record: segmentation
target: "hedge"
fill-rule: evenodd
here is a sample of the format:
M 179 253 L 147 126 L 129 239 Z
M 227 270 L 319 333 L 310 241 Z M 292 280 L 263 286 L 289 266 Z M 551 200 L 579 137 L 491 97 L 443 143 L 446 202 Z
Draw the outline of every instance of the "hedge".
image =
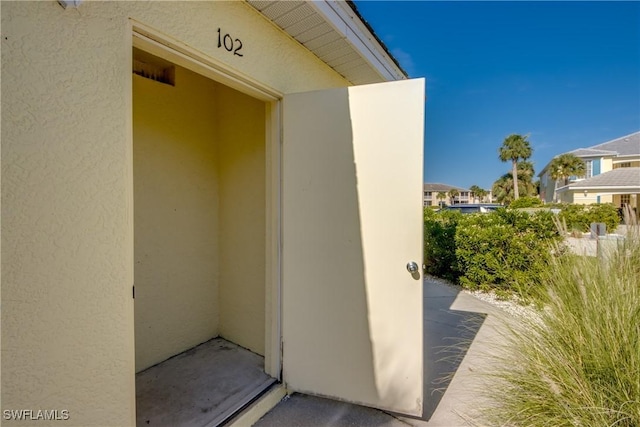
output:
M 512 210 L 500 209 L 488 214 L 469 214 L 465 215 L 455 212 L 446 212 L 436 213 L 425 210 L 425 258 L 426 272 L 435 276 L 447 279 L 469 289 L 496 290 L 500 294 L 515 293 L 524 298 L 530 298 L 540 287 L 541 277 L 552 254 L 552 244 L 561 239 L 553 221 L 553 213 L 546 211 L 533 214 Z
M 612 204 L 577 205 L 571 204 L 564 204 L 560 206 L 561 211 L 558 217 L 565 222 L 569 231 L 589 232 L 590 228 L 590 223 L 605 223 L 608 232 L 614 232 L 617 227 L 620 223 L 620 217 L 618 213 L 618 209 Z

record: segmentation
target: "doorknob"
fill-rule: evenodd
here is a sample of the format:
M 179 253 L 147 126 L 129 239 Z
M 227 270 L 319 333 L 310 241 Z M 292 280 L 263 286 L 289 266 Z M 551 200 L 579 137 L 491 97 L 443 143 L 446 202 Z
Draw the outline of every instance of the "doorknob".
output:
M 408 272 L 412 274 L 418 272 L 419 268 L 416 262 L 410 261 L 412 262 L 407 263 L 406 267 Z

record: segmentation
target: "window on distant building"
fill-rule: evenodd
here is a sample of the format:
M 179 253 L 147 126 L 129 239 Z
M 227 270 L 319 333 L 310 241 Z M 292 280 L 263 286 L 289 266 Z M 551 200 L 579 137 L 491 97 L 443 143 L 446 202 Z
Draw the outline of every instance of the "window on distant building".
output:
M 630 195 L 628 194 L 624 194 L 622 195 L 621 196 L 621 202 L 620 206 L 623 207 L 626 205 L 630 204 Z
M 623 162 L 625 163 L 620 163 L 619 166 L 621 168 L 631 167 L 631 162 Z
M 588 160 L 586 161 L 585 162 L 585 176 L 583 176 L 587 179 L 592 177 L 593 175 L 593 162 L 592 160 Z

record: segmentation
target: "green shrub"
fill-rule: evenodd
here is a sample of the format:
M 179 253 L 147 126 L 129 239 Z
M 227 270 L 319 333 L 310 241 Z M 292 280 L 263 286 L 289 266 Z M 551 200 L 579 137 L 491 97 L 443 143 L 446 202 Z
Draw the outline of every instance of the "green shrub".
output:
M 558 240 L 559 235 L 553 222 L 553 214 L 549 212 L 542 212 L 531 215 L 524 212 L 508 210 L 500 210 L 489 215 L 468 215 L 459 220 L 455 236 L 455 242 L 457 266 L 460 272 L 458 281 L 464 288 L 487 290 L 491 289 L 505 293 L 515 293 L 526 300 L 536 293 L 541 281 L 541 277 L 551 256 L 551 243 Z
M 522 197 L 510 203 L 509 206 L 510 209 L 524 208 L 537 207 L 542 205 L 542 201 L 537 197 Z
M 446 279 L 470 289 L 494 290 L 503 295 L 515 293 L 527 299 L 539 282 L 547 258 L 551 256 L 550 244 L 560 238 L 553 221 L 554 215 L 547 211 L 530 214 L 523 212 L 503 209 L 487 214 L 463 214 L 453 211 L 434 212 L 425 208 L 424 245 L 424 263 L 429 274 Z
M 617 208 L 611 204 L 578 205 L 576 204 L 566 204 L 561 207 L 559 218 L 565 222 L 569 231 L 578 230 L 576 231 L 587 232 L 590 230 L 590 224 L 594 222 L 605 223 L 608 232 L 612 232 L 616 229 L 620 222 Z
M 424 212 L 424 263 L 426 267 L 426 272 L 432 275 L 456 282 L 459 274 L 455 252 L 455 235 L 458 221 L 463 217 L 461 213 L 454 211 L 446 211 L 436 212 L 425 207 Z
M 505 334 L 506 343 L 503 350 L 493 355 L 497 370 L 492 373 L 492 385 L 489 389 L 497 405 L 487 414 L 498 425 L 525 426 L 612 426 L 623 427 L 640 426 L 640 241 L 637 226 L 622 247 L 610 254 L 599 258 L 574 256 L 552 259 L 543 280 L 547 289 L 547 303 L 537 318 L 521 319 L 517 327 L 507 325 L 509 332 Z

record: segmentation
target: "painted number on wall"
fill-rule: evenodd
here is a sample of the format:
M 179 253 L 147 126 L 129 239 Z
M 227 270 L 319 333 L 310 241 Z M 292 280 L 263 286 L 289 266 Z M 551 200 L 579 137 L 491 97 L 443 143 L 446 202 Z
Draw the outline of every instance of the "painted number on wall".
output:
M 243 46 L 241 40 L 237 38 L 233 39 L 229 34 L 223 34 L 219 27 L 217 31 L 218 33 L 218 41 L 217 48 L 223 48 L 229 52 L 233 52 L 233 54 L 241 57 L 244 55 L 240 52 Z

